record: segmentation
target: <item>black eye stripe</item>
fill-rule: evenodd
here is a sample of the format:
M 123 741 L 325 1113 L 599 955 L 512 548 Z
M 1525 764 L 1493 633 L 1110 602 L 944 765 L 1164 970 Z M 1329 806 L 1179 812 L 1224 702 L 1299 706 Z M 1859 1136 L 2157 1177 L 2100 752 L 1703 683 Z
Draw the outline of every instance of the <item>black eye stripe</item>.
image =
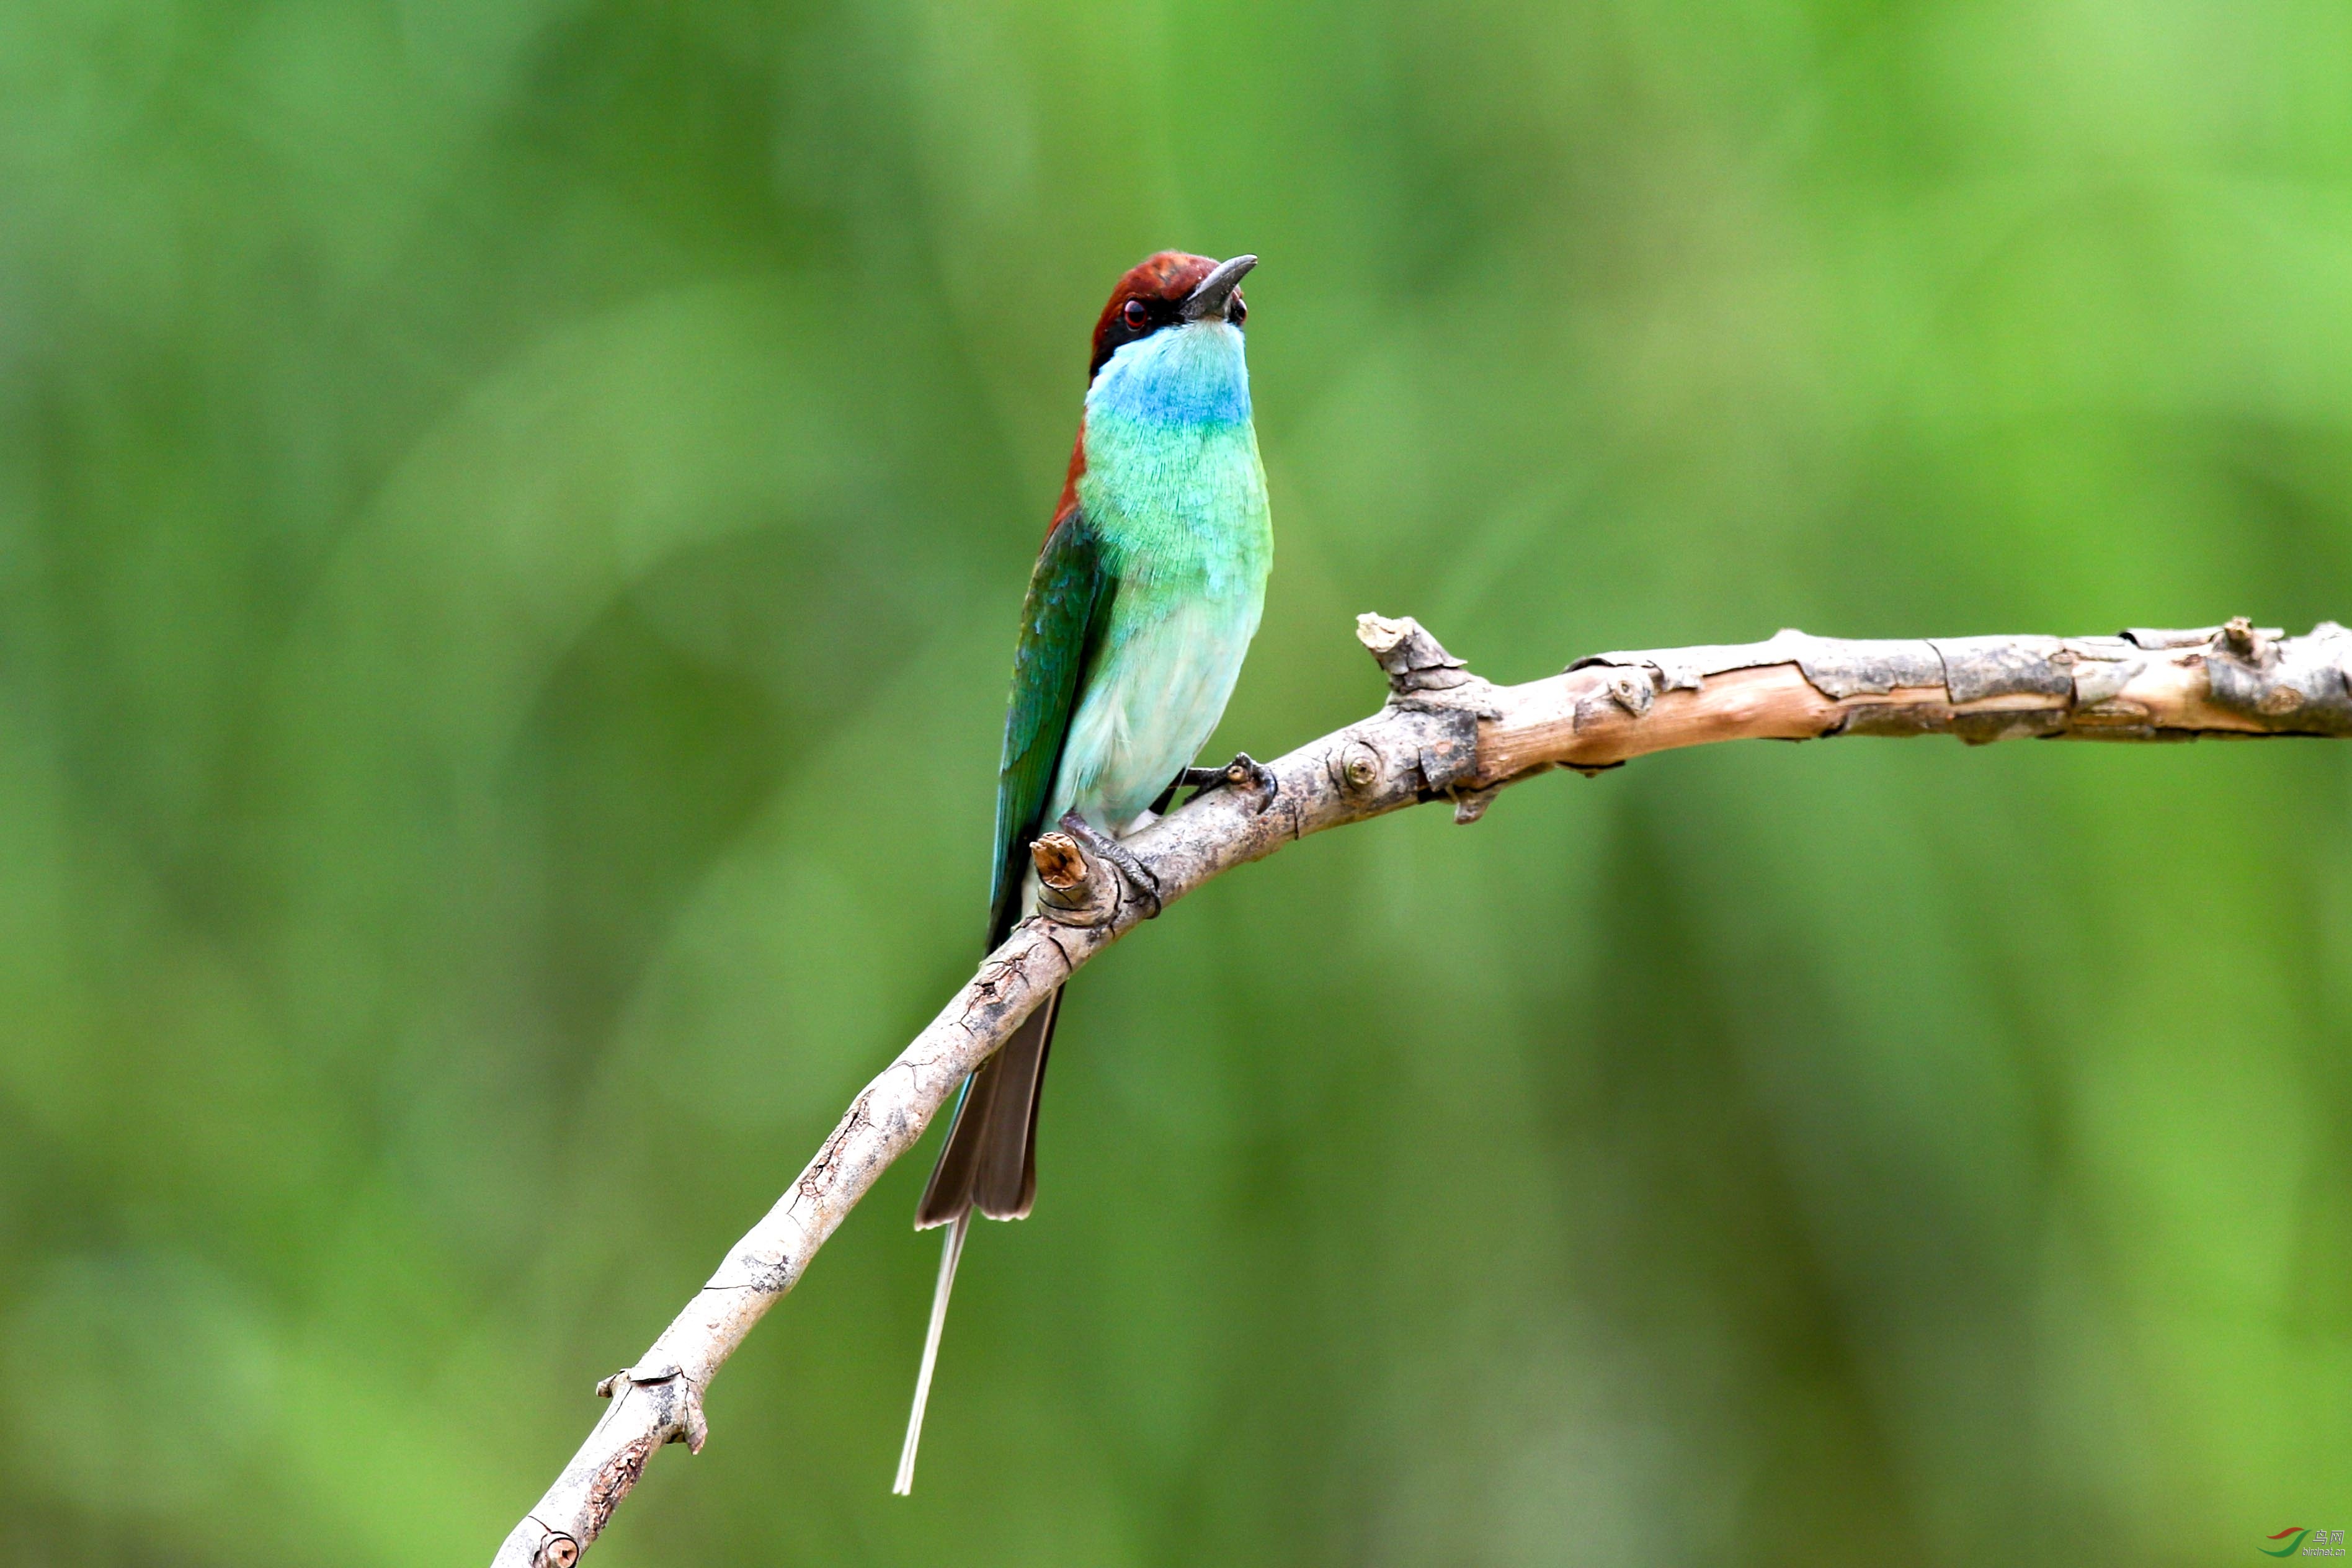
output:
M 1098 332 L 1096 352 L 1089 367 L 1089 379 L 1098 373 L 1115 350 L 1144 338 L 1182 319 L 1180 302 L 1139 297 L 1125 300 Z

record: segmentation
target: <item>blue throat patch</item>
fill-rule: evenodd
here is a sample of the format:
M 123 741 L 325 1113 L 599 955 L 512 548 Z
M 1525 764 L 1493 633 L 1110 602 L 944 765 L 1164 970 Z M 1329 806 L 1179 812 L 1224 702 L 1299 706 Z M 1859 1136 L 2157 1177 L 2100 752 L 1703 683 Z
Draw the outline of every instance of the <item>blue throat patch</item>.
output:
M 1086 400 L 1090 422 L 1099 415 L 1145 425 L 1187 426 L 1246 424 L 1252 416 L 1242 331 L 1224 321 L 1214 321 L 1169 327 L 1118 349 L 1094 379 Z

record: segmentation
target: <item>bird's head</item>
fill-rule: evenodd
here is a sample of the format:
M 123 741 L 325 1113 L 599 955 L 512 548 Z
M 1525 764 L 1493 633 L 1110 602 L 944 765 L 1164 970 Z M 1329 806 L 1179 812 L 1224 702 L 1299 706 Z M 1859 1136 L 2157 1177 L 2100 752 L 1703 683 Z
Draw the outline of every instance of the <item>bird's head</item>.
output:
M 1244 254 L 1224 261 L 1181 252 L 1164 250 L 1147 258 L 1121 277 L 1098 321 L 1094 336 L 1089 378 L 1097 377 L 1121 349 L 1171 330 L 1218 326 L 1241 329 L 1247 308 L 1237 284 L 1256 263 L 1256 257 Z

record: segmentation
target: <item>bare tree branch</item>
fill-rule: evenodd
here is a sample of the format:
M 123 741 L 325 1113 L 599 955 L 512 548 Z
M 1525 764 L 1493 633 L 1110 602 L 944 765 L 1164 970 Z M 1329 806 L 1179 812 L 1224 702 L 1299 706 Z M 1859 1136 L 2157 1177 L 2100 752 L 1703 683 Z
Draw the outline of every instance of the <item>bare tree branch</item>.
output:
M 1213 789 L 1127 843 L 1153 876 L 1163 905 L 1305 835 L 1432 800 L 1451 800 L 1456 822 L 1475 822 L 1500 788 L 1560 765 L 1595 773 L 1647 752 L 1732 739 L 1950 733 L 1974 743 L 2023 737 L 2139 741 L 2279 735 L 2352 736 L 2352 634 L 2331 621 L 2297 638 L 2237 620 L 2222 627 L 2070 638 L 2034 637 L 1849 642 L 1784 631 L 1765 643 L 1595 655 L 1547 679 L 1500 688 L 1473 675 L 1413 621 L 1361 616 L 1358 635 L 1388 674 L 1391 695 L 1379 713 L 1294 751 L 1273 764 L 1281 790 L 1268 809 L 1253 788 Z M 810 1164 L 635 1364 L 597 1385 L 613 1404 L 555 1483 L 501 1545 L 494 1568 L 569 1568 L 603 1530 L 657 1447 L 680 1440 L 698 1452 L 707 1433 L 701 1399 L 712 1377 L 886 1168 L 909 1149 L 959 1084 L 1054 987 L 1143 918 L 1149 903 L 1066 836 L 1051 833 L 1034 848 L 1049 907 L 1020 926 L 890 1066 L 863 1089 Z

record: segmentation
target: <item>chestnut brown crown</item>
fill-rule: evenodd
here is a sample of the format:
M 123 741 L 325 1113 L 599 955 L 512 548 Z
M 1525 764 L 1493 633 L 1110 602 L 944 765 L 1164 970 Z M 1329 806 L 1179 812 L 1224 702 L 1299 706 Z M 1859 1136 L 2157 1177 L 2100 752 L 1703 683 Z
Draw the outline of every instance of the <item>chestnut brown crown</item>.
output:
M 1221 264 L 1216 258 L 1171 250 L 1153 254 L 1121 276 L 1096 326 L 1088 375 L 1091 380 L 1120 347 L 1184 320 L 1184 303 Z M 1243 324 L 1247 310 L 1236 285 L 1223 317 L 1237 327 Z

